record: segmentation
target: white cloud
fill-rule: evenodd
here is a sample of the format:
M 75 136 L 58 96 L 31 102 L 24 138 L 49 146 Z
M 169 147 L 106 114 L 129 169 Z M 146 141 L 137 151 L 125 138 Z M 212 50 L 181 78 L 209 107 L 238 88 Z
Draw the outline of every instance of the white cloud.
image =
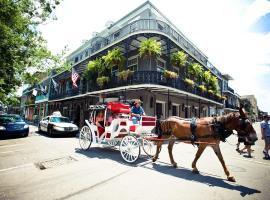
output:
M 270 112 L 270 104 L 269 89 L 259 82 L 265 74 L 270 74 L 270 34 L 251 33 L 247 31 L 249 27 L 261 17 L 270 11 L 270 2 L 266 0 L 257 0 L 250 3 L 252 4 L 243 4 L 244 1 L 226 0 L 206 0 L 202 1 L 190 0 L 168 0 L 164 1 L 152 0 L 153 4 L 164 14 L 198 47 L 209 57 L 210 62 L 214 64 L 221 72 L 228 73 L 235 79 L 231 84 L 237 93 L 241 95 L 248 94 L 255 94 L 260 108 L 266 111 Z M 73 50 L 80 45 L 82 40 L 91 38 L 92 31 L 102 31 L 105 27 L 105 23 L 110 20 L 116 21 L 131 11 L 144 2 L 144 0 L 130 1 L 121 0 L 107 1 L 103 0 L 95 1 L 80 0 L 80 1 L 65 0 L 58 9 L 57 16 L 59 20 L 42 27 L 42 31 L 47 39 L 50 48 L 57 53 L 67 45 Z

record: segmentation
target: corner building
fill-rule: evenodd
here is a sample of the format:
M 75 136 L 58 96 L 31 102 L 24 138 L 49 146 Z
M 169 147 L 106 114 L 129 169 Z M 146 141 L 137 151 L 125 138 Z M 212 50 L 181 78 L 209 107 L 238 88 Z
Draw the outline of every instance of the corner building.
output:
M 187 86 L 184 81 L 185 77 L 180 69 L 172 65 L 170 60 L 171 56 L 174 52 L 181 51 L 185 52 L 191 61 L 200 64 L 206 72 L 210 70 L 212 74 L 217 78 L 221 96 L 224 93 L 228 84 L 228 75 L 224 75 L 215 67 L 210 63 L 206 55 L 201 51 L 150 2 L 148 1 L 143 4 L 116 22 L 110 22 L 106 24 L 107 28 L 99 33 L 93 33 L 93 37 L 72 53 L 66 58 L 80 75 L 80 79 L 77 81 L 78 87 L 73 89 L 71 79 L 71 72 L 67 71 L 53 76 L 53 78 L 59 85 L 58 91 L 54 90 L 51 82 L 48 104 L 49 114 L 56 110 L 60 110 L 63 115 L 69 117 L 76 123 L 81 126 L 88 117 L 88 109 L 89 105 L 112 99 L 124 101 L 130 99 L 141 99 L 143 102 L 143 107 L 146 113 L 153 116 L 160 115 L 164 118 L 173 115 L 188 118 L 196 116 L 201 117 L 210 116 L 214 114 L 223 114 L 225 102 L 222 99 L 208 93 L 200 91 L 197 84 L 193 87 Z M 100 87 L 93 81 L 86 79 L 82 75 L 89 61 L 102 57 L 115 48 L 120 49 L 122 54 L 125 58 L 124 68 L 134 71 L 133 75 L 126 80 L 120 80 L 116 77 L 119 71 L 118 67 L 113 67 L 109 76 L 109 82 L 102 87 Z M 156 58 L 147 59 L 139 56 L 139 50 L 141 41 L 151 38 L 161 43 L 162 55 Z M 164 77 L 164 70 L 169 70 L 175 72 L 179 75 L 177 78 L 171 79 Z

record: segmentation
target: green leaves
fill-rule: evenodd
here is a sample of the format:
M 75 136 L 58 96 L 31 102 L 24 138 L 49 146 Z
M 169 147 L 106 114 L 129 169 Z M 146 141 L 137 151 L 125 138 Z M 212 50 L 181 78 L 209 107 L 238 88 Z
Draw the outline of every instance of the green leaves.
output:
M 103 75 L 105 71 L 105 66 L 104 62 L 102 58 L 97 58 L 97 59 L 90 61 L 87 66 L 84 72 L 83 76 L 87 79 L 89 80 L 97 78 L 99 76 Z
M 188 55 L 182 51 L 178 51 L 178 52 L 173 53 L 171 57 L 171 61 L 172 65 L 173 65 L 180 68 L 185 66 L 187 62 Z
M 147 39 L 143 41 L 142 41 L 140 45 L 139 52 L 140 57 L 146 56 L 149 57 L 156 57 L 161 55 L 161 43 L 153 39 Z
M 201 65 L 197 63 L 192 63 L 188 68 L 188 74 L 191 75 L 195 76 L 195 79 L 197 79 L 197 81 L 200 81 L 203 75 L 203 70 Z
M 116 48 L 110 51 L 108 51 L 107 55 L 106 55 L 102 57 L 104 61 L 104 63 L 108 69 L 110 69 L 114 66 L 119 66 L 117 67 L 122 68 L 124 60 L 125 60 L 124 56 L 123 56 L 121 51 L 119 50 L 121 49 Z
M 55 0 L 41 0 L 37 1 L 33 0 L 0 0 L 0 72 L 1 82 L 0 101 L 4 100 L 10 92 L 20 86 L 26 75 L 28 80 L 30 74 L 25 75 L 26 72 L 30 73 L 30 71 L 36 72 L 37 71 L 45 71 L 43 66 L 48 66 L 47 62 L 48 58 L 52 57 L 51 53 L 47 49 L 45 40 L 42 38 L 41 34 L 38 30 L 38 25 L 53 17 L 53 11 L 55 7 L 60 2 Z M 27 71 L 30 67 L 32 69 Z

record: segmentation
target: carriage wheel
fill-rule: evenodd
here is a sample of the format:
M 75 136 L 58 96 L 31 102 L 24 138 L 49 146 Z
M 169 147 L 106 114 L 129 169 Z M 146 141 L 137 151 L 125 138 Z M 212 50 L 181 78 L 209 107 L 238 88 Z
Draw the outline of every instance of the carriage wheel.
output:
M 144 151 L 148 156 L 153 157 L 155 154 L 156 150 L 156 146 L 154 142 L 146 139 L 143 139 L 142 142 L 142 146 Z
M 80 147 L 84 150 L 86 150 L 90 148 L 92 141 L 92 134 L 91 129 L 87 126 L 83 126 L 80 132 L 79 137 L 79 141 Z
M 107 141 L 107 142 L 109 146 L 113 147 L 117 145 L 118 144 L 118 140 L 114 139 L 110 140 Z
M 155 153 L 156 155 L 157 144 L 156 146 L 157 142 L 155 141 L 153 141 L 146 139 L 143 138 L 142 141 L 142 146 L 144 151 L 148 156 L 153 157 L 154 157 Z M 161 152 L 161 147 L 160 150 Z
M 140 153 L 140 146 L 139 142 L 135 137 L 128 135 L 129 136 L 125 136 L 121 141 L 120 146 L 120 152 L 122 157 L 126 162 L 131 163 L 135 162 L 139 157 Z

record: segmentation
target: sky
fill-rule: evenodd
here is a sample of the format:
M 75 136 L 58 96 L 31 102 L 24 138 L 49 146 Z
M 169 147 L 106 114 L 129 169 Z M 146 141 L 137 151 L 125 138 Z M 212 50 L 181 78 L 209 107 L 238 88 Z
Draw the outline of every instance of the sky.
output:
M 190 40 L 206 55 L 211 63 L 223 73 L 228 73 L 235 79 L 228 83 L 239 95 L 255 95 L 259 108 L 262 110 L 270 113 L 270 1 L 263 0 L 167 0 L 151 0 L 152 3 Z M 48 43 L 48 48 L 54 53 L 60 53 L 63 48 L 67 45 L 71 53 L 80 46 L 84 40 L 90 39 L 93 32 L 100 32 L 105 29 L 105 25 L 107 21 L 113 21 L 115 22 L 145 2 L 145 0 L 100 0 L 96 1 L 86 0 L 64 0 L 57 9 L 55 13 L 58 19 L 55 21 L 51 21 L 40 27 L 40 30 Z

